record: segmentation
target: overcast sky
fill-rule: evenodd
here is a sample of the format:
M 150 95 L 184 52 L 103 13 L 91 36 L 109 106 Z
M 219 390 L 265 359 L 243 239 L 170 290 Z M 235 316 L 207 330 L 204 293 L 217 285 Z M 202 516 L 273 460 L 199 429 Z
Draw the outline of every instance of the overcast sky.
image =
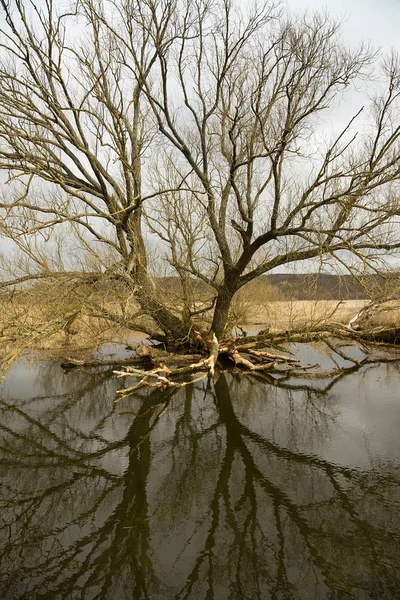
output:
M 375 46 L 379 46 L 388 51 L 392 47 L 400 49 L 399 35 L 400 23 L 400 0 L 329 0 L 325 2 L 318 0 L 285 0 L 286 5 L 295 9 L 302 9 L 318 10 L 326 8 L 332 16 L 340 17 L 345 20 L 343 27 L 345 39 L 358 41 L 364 39 L 370 40 Z
M 395 47 L 400 52 L 400 0 L 329 0 L 325 2 L 320 0 L 283 0 L 283 4 L 294 11 L 303 10 L 320 10 L 326 8 L 331 16 L 339 18 L 343 23 L 343 40 L 356 43 L 365 40 L 370 41 L 375 48 L 381 48 L 384 53 Z M 342 106 L 336 109 L 325 125 L 326 129 L 322 131 L 322 135 L 330 130 L 342 128 L 350 116 L 354 115 L 365 102 L 364 91 L 360 90 L 358 95 L 350 93 Z M 0 237 L 0 252 L 8 250 L 7 244 Z M 371 80 L 367 85 L 368 93 L 372 93 L 375 85 Z M 67 0 L 57 0 L 60 5 L 65 6 Z M 0 24 L 2 25 L 4 15 L 0 13 Z
M 295 11 L 302 10 L 318 11 L 326 9 L 331 16 L 342 20 L 342 37 L 343 41 L 357 44 L 363 40 L 369 41 L 375 49 L 381 49 L 382 54 L 390 52 L 392 48 L 400 52 L 400 0 L 326 0 L 283 0 L 283 4 Z M 373 95 L 377 83 L 372 80 L 365 83 L 358 93 L 352 92 L 346 94 L 346 99 L 342 105 L 331 112 L 321 129 L 322 134 L 329 134 L 333 131 L 340 129 L 347 123 L 349 118 L 357 112 L 366 102 L 365 93 Z M 309 263 L 279 267 L 276 272 L 294 272 L 303 270 L 307 271 L 314 270 L 315 266 Z M 368 119 L 367 112 L 363 118 Z M 358 119 L 359 126 L 363 126 Z

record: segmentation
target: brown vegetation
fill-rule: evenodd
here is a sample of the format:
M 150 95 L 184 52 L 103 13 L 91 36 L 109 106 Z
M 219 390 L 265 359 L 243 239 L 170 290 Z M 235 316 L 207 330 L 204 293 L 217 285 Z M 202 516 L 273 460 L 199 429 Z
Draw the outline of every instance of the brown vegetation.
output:
M 48 351 L 70 365 L 93 365 L 101 363 L 90 358 L 94 350 L 107 341 L 120 342 L 135 347 L 142 340 L 149 336 L 145 333 L 152 324 L 146 314 L 137 319 L 137 328 L 126 326 L 126 304 L 122 303 L 118 289 L 80 285 L 72 289 L 66 288 L 62 283 L 49 285 L 44 282 L 26 291 L 2 296 L 0 300 L 0 339 L 3 367 L 5 367 L 27 349 Z M 360 337 L 355 328 L 371 331 L 371 339 L 379 339 L 378 332 L 388 331 L 388 341 L 396 341 L 389 336 L 400 326 L 400 311 L 397 300 L 377 303 L 364 300 L 310 300 L 280 299 L 280 290 L 261 281 L 259 288 L 256 281 L 242 289 L 232 301 L 228 324 L 229 329 L 238 337 L 257 335 L 261 329 L 267 334 L 269 344 L 295 339 L 308 339 L 312 332 L 319 338 L 326 329 L 333 334 L 332 327 L 346 326 L 358 316 L 357 322 L 353 323 L 354 333 Z M 136 347 L 136 354 L 142 357 L 136 363 L 150 366 L 162 363 L 176 366 L 199 362 L 207 351 L 207 345 L 197 342 L 196 355 L 186 357 L 172 353 L 168 358 L 159 350 L 152 350 L 153 355 Z M 197 331 L 208 331 L 213 311 L 199 313 Z M 177 312 L 183 301 L 176 288 L 169 283 L 163 291 L 176 299 Z M 226 351 L 226 343 L 222 342 L 219 354 L 230 355 L 231 364 L 238 364 L 238 356 Z M 131 312 L 138 309 L 132 296 L 129 308 Z M 153 341 L 163 332 L 155 330 L 153 334 Z M 206 303 L 198 300 L 198 308 L 207 307 Z M 128 358 L 125 362 L 129 364 L 133 360 Z M 121 366 L 124 361 L 116 360 Z

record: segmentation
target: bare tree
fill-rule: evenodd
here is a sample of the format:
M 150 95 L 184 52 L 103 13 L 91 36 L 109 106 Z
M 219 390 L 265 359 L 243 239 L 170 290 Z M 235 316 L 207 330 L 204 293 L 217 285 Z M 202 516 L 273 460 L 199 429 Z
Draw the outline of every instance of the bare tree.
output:
M 154 138 L 154 122 L 142 100 L 142 90 L 156 58 L 147 25 L 152 8 L 130 2 L 108 3 L 103 12 L 95 12 L 94 3 L 85 1 L 65 12 L 60 12 L 52 0 L 47 1 L 44 7 L 21 0 L 11 4 L 5 0 L 1 2 L 7 25 L 2 32 L 0 124 L 0 167 L 10 173 L 9 184 L 2 207 L 4 211 L 4 233 L 16 242 L 35 270 L 28 276 L 32 279 L 53 276 L 54 264 L 38 247 L 38 233 L 47 241 L 57 226 L 69 225 L 81 250 L 97 260 L 97 279 L 107 276 L 126 285 L 161 328 L 182 338 L 181 322 L 157 300 L 147 268 L 147 258 L 141 225 L 143 203 L 148 199 L 142 192 L 142 156 Z M 69 277 L 86 277 L 85 273 L 71 273 L 66 255 L 59 251 L 56 270 Z M 126 41 L 122 47 L 104 22 L 104 15 L 117 20 L 120 33 Z M 171 6 L 167 5 L 161 17 L 166 31 L 172 14 Z M 75 24 L 88 41 L 80 42 L 72 32 Z M 97 250 L 99 246 L 108 248 L 108 268 L 104 263 L 104 253 Z M 8 190 L 12 184 L 12 200 Z M 47 185 L 38 187 L 38 181 Z
M 281 18 L 269 7 L 249 15 L 246 20 L 237 17 L 231 2 L 222 2 L 218 13 L 207 12 L 203 4 L 198 4 L 196 17 L 183 19 L 184 35 L 175 41 L 175 52 L 158 51 L 161 79 L 158 91 L 148 90 L 149 98 L 168 147 L 168 166 L 176 171 L 174 182 L 185 172 L 193 194 L 197 200 L 196 219 L 175 218 L 174 223 L 180 240 L 187 240 L 182 261 L 176 261 L 176 233 L 170 237 L 172 265 L 184 270 L 189 256 L 191 274 L 206 281 L 217 290 L 217 298 L 212 327 L 219 337 L 223 332 L 232 298 L 239 288 L 257 276 L 281 265 L 328 255 L 345 262 L 344 253 L 349 252 L 362 261 L 374 262 L 378 255 L 398 248 L 398 238 L 393 224 L 398 212 L 399 140 L 398 114 L 399 102 L 399 58 L 394 55 L 384 61 L 383 68 L 387 86 L 381 95 L 372 100 L 371 117 L 373 123 L 358 142 L 354 127 L 357 114 L 330 143 L 317 146 L 318 114 L 332 106 L 340 93 L 365 73 L 373 58 L 369 49 L 363 46 L 353 52 L 338 41 L 339 25 L 322 14 L 293 21 Z M 200 222 L 214 243 L 215 253 L 204 254 L 198 232 Z M 171 87 L 178 87 L 180 93 L 171 93 Z M 209 263 L 208 273 L 204 268 L 204 259 Z M 183 202 L 181 193 L 176 201 Z
M 127 325 L 134 328 L 138 314 L 148 313 L 167 339 L 193 344 L 195 336 L 194 318 L 207 307 L 196 305 L 193 281 L 204 282 L 211 291 L 214 308 L 212 328 L 219 339 L 224 333 L 232 298 L 243 285 L 260 275 L 284 264 L 326 257 L 348 263 L 347 254 L 364 263 L 375 264 L 380 257 L 399 248 L 397 226 L 400 167 L 399 124 L 400 62 L 395 54 L 384 60 L 377 79 L 377 94 L 363 111 L 371 111 L 360 136 L 355 127 L 363 109 L 332 139 L 321 141 L 321 114 L 333 108 L 351 84 L 372 73 L 376 58 L 369 47 L 347 48 L 340 39 L 340 25 L 324 14 L 300 17 L 283 14 L 274 2 L 263 2 L 240 12 L 232 0 L 104 0 L 80 0 L 70 10 L 61 11 L 52 0 L 46 0 L 44 8 L 24 0 L 0 0 L 7 23 L 2 32 L 0 75 L 0 167 L 10 174 L 3 201 L 4 233 L 18 243 L 29 260 L 31 278 L 53 275 L 87 279 L 87 266 L 71 269 L 66 254 L 59 250 L 56 261 L 50 261 L 37 240 L 69 225 L 81 252 L 92 258 L 91 281 L 117 280 L 139 304 L 137 314 L 123 314 Z M 168 305 L 152 276 L 144 219 L 182 283 L 183 302 Z M 122 315 L 103 312 L 109 319 L 120 320 Z M 6 284 L 15 285 L 19 277 L 11 277 Z

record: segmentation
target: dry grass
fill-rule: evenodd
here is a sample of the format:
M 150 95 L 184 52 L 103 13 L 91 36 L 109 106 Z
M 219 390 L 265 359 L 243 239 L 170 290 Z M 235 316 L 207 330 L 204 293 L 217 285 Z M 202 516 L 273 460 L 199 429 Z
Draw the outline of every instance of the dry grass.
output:
M 399 301 L 391 301 L 386 303 L 379 307 L 373 316 L 368 320 L 368 324 L 372 327 L 376 326 L 391 327 L 398 327 L 400 324 L 400 305 Z
M 115 341 L 132 342 L 132 331 L 124 328 L 124 321 L 118 299 L 101 297 L 101 303 L 115 314 L 121 313 L 121 325 L 109 322 L 105 319 L 90 317 L 80 314 L 66 329 L 64 325 L 65 317 L 74 307 L 74 301 L 66 302 L 60 294 L 56 299 L 53 295 L 44 293 L 17 297 L 12 299 L 0 298 L 0 342 L 2 355 L 11 348 L 26 348 L 65 353 L 89 353 L 104 342 Z M 241 326 L 247 330 L 253 326 L 255 331 L 267 328 L 271 331 L 294 329 L 300 327 L 309 329 L 329 321 L 348 323 L 368 301 L 364 300 L 348 300 L 340 302 L 336 300 L 283 300 L 276 297 L 269 288 L 255 294 L 246 292 L 236 296 L 232 305 L 229 327 Z M 400 324 L 400 311 L 399 302 L 387 303 L 387 310 L 378 314 L 368 322 L 371 326 L 382 325 L 394 326 Z M 207 322 L 203 322 L 204 329 L 208 326 Z M 209 322 L 210 314 L 206 316 Z
M 336 300 L 314 300 L 310 301 L 302 300 L 284 301 L 279 300 L 269 302 L 263 305 L 253 305 L 249 302 L 248 320 L 245 324 L 254 325 L 266 325 L 272 330 L 290 329 L 302 326 L 309 328 L 329 320 L 344 323 L 348 323 L 351 318 L 360 311 L 367 301 L 363 300 L 347 300 L 340 303 Z

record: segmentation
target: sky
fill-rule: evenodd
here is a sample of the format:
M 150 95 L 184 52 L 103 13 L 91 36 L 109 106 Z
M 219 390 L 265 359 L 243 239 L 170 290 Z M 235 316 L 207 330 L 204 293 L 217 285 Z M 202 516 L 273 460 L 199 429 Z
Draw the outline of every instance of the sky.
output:
M 338 18 L 343 22 L 342 29 L 343 33 L 342 37 L 344 41 L 356 44 L 363 40 L 370 41 L 374 48 L 380 48 L 384 54 L 394 48 L 400 52 L 400 0 L 329 0 L 325 2 L 320 0 L 283 0 L 283 5 L 294 11 L 315 10 L 321 10 L 325 8 L 332 17 Z M 350 94 L 344 106 L 338 108 L 332 119 L 331 123 L 327 123 L 327 131 L 340 128 L 348 122 L 348 118 L 356 113 L 363 103 L 363 99 L 361 95 Z M 9 250 L 5 241 L 0 238 L 0 253 Z M 373 92 L 373 83 L 369 82 L 369 92 Z M 64 5 L 66 0 L 56 0 Z M 2 25 L 2 17 L 0 13 L 0 25 Z
M 342 41 L 357 45 L 363 40 L 370 42 L 373 48 L 380 51 L 384 55 L 394 49 L 400 52 L 400 0 L 326 0 L 284 0 L 284 5 L 294 11 L 318 11 L 326 9 L 332 17 L 339 18 L 342 23 Z M 365 101 L 365 93 L 373 95 L 375 84 L 370 80 L 357 94 L 353 91 L 347 94 L 345 102 L 333 112 L 330 122 L 326 122 L 325 132 L 329 135 L 331 131 L 338 130 L 348 122 L 348 118 L 357 113 Z M 313 266 L 307 263 L 303 265 L 288 266 L 279 268 L 278 272 L 296 272 L 303 269 L 306 271 L 313 270 Z M 368 118 L 366 113 L 364 118 Z
M 400 24 L 400 0 L 329 0 L 325 2 L 318 0 L 286 0 L 284 4 L 295 10 L 319 10 L 326 8 L 332 16 L 344 18 L 343 31 L 343 38 L 350 41 L 370 40 L 374 46 L 387 50 L 393 47 L 400 50 L 399 32 Z

